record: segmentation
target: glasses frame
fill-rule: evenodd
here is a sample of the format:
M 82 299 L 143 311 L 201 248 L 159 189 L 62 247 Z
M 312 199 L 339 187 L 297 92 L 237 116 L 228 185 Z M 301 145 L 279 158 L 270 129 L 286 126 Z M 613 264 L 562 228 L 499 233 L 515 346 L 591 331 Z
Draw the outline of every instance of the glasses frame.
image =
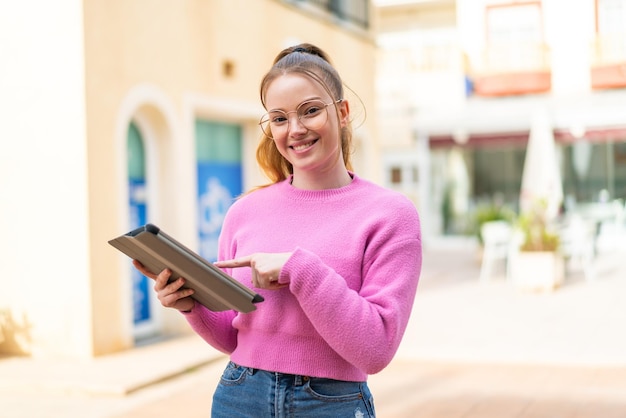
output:
M 285 115 L 287 120 L 287 132 L 290 128 L 290 121 L 289 114 L 294 112 L 298 116 L 298 120 L 307 130 L 311 130 L 302 121 L 302 116 L 297 113 L 302 106 L 308 103 L 316 102 L 320 102 L 324 106 L 322 107 L 327 113 L 328 111 L 328 106 L 338 104 L 344 101 L 342 99 L 338 99 L 329 103 L 325 103 L 319 99 L 313 99 L 304 101 L 297 106 L 295 110 L 290 111 L 286 112 L 279 110 L 273 112 L 279 112 Z M 271 135 L 271 127 L 269 127 L 271 118 L 268 117 L 272 112 L 268 112 L 262 115 L 258 123 L 259 126 L 264 135 L 271 139 L 274 139 L 273 135 Z M 268 125 L 269 134 L 263 127 L 264 123 Z M 325 125 L 328 120 L 328 112 L 326 115 L 326 119 L 324 123 L 320 127 Z

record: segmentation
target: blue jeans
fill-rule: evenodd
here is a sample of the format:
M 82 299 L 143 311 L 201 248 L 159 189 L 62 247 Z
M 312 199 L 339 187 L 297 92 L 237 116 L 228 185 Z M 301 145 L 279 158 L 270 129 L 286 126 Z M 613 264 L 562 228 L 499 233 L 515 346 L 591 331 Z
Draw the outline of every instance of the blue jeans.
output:
M 375 418 L 373 399 L 366 382 L 352 382 L 279 373 L 239 366 L 233 362 L 229 362 L 221 378 L 213 397 L 212 418 L 330 418 Z

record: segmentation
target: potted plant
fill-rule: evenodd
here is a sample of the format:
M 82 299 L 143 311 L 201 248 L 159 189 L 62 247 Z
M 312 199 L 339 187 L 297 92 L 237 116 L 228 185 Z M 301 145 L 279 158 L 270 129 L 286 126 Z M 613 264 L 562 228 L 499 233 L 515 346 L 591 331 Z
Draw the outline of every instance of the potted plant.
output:
M 475 220 L 475 233 L 479 243 L 482 247 L 483 243 L 483 238 L 481 232 L 482 225 L 487 222 L 498 221 L 504 221 L 509 223 L 513 223 L 515 219 L 515 212 L 504 204 L 496 202 L 489 202 L 491 203 L 481 205 L 477 207 L 474 218 Z
M 524 290 L 539 291 L 552 291 L 561 285 L 564 279 L 564 260 L 559 251 L 559 236 L 556 230 L 556 226 L 549 218 L 547 214 L 547 205 L 545 200 L 538 200 L 527 212 L 519 216 L 516 222 L 516 227 L 519 250 L 509 261 L 511 265 L 511 276 L 515 285 Z

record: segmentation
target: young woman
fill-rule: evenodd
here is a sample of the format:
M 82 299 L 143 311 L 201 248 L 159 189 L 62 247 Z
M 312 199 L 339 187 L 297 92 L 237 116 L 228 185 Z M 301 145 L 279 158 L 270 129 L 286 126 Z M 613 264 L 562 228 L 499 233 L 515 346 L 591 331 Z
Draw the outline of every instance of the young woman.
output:
M 262 140 L 257 150 L 257 160 L 272 183 L 253 190 L 236 201 L 227 212 L 219 242 L 218 266 L 246 285 L 254 287 L 265 299 L 253 313 L 211 312 L 191 299 L 191 290 L 181 289 L 184 279 L 167 284 L 169 273 L 166 269 L 157 276 L 136 265 L 143 273 L 156 280 L 155 288 L 162 305 L 180 310 L 196 332 L 212 346 L 231 356 L 214 395 L 212 417 L 375 417 L 373 400 L 367 385 L 367 375 L 379 372 L 389 364 L 397 350 L 409 319 L 421 269 L 422 253 L 419 218 L 414 206 L 406 197 L 362 179 L 352 171 L 350 161 L 351 133 L 349 104 L 344 96 L 342 80 L 324 52 L 314 45 L 303 44 L 282 50 L 262 81 L 260 91 L 261 101 L 267 112 L 261 119 Z

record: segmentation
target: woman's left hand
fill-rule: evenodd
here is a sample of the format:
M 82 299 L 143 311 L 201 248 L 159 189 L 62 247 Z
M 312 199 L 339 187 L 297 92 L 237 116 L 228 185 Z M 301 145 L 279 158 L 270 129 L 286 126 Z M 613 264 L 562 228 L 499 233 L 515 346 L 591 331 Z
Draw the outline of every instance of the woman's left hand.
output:
M 250 267 L 252 271 L 251 274 L 253 286 L 262 289 L 276 290 L 287 286 L 287 284 L 279 284 L 278 281 L 282 268 L 291 255 L 290 251 L 289 253 L 256 253 L 251 255 L 230 260 L 226 260 L 215 262 L 214 265 L 221 268 L 231 268 Z

